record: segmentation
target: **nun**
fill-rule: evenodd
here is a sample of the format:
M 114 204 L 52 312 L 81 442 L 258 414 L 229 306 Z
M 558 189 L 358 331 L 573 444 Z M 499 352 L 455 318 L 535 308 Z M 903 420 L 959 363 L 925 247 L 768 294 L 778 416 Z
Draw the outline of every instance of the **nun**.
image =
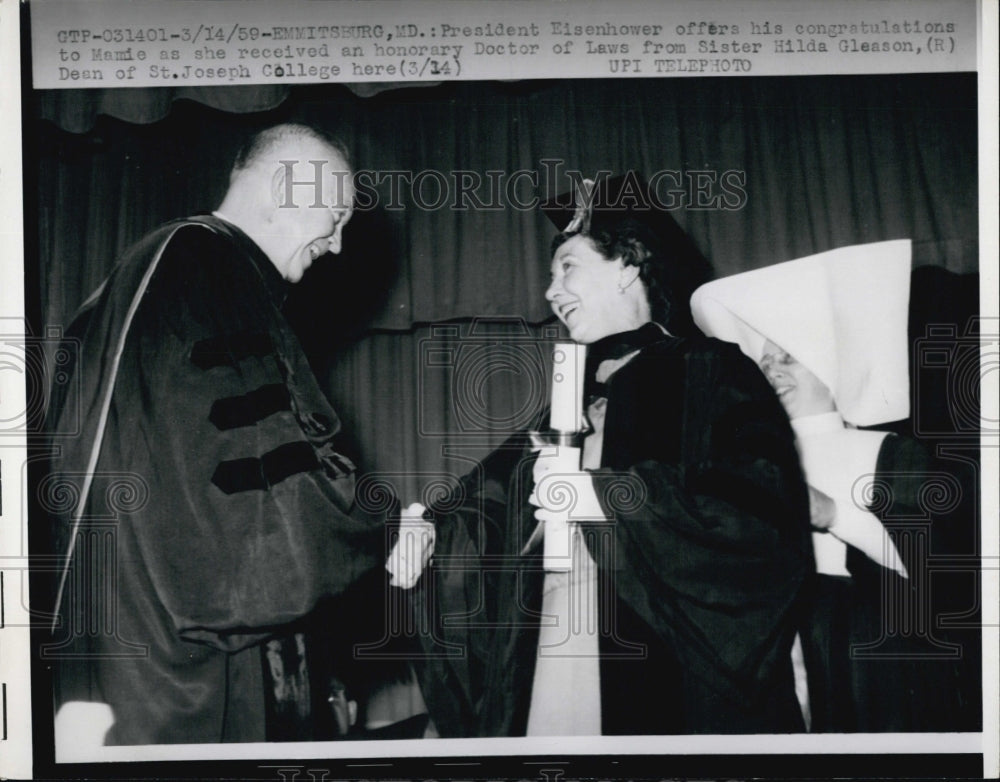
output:
M 808 485 L 816 576 L 810 582 L 796 646 L 797 667 L 804 665 L 805 688 L 799 690 L 801 708 L 813 732 L 947 731 L 961 725 L 963 705 L 956 686 L 956 648 L 932 625 L 928 556 L 945 553 L 955 532 L 944 511 L 957 506 L 967 491 L 912 438 L 872 427 L 899 428 L 909 415 L 908 310 L 911 256 L 909 239 L 843 248 L 727 277 L 701 286 L 690 299 L 694 320 L 705 333 L 736 345 L 760 367 L 791 420 Z

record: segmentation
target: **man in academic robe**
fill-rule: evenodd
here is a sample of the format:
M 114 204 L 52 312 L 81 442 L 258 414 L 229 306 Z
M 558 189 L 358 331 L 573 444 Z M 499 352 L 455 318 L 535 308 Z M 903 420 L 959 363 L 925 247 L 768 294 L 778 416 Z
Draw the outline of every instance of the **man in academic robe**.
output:
M 78 415 L 84 426 L 78 436 L 61 441 L 46 491 L 49 498 L 71 497 L 59 507 L 57 537 L 65 563 L 58 581 L 56 638 L 42 653 L 57 662 L 56 709 L 74 703 L 64 714 L 91 715 L 67 727 L 113 721 L 103 741 L 108 744 L 152 744 L 266 740 L 265 711 L 302 717 L 310 699 L 302 639 L 293 623 L 310 613 L 321 597 L 338 594 L 376 563 L 381 524 L 354 509 L 355 466 L 337 450 L 338 417 L 324 396 L 281 309 L 287 291 L 321 255 L 340 252 L 344 227 L 352 214 L 353 192 L 346 152 L 338 142 L 307 126 L 288 124 L 262 131 L 238 154 L 225 198 L 214 214 L 177 220 L 154 230 L 127 251 L 102 287 L 86 304 L 68 332 L 82 341 L 71 390 L 51 414 Z

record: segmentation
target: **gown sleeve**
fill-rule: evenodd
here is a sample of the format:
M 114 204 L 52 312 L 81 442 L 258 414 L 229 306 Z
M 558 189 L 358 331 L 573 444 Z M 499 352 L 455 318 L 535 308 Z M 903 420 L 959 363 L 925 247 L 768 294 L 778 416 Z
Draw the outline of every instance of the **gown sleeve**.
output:
M 753 721 L 740 725 L 742 718 L 767 707 L 771 689 L 787 663 L 794 630 L 793 610 L 801 584 L 811 569 L 807 496 L 788 419 L 760 372 L 733 347 L 712 341 L 709 347 L 688 352 L 681 366 L 658 366 L 655 355 L 623 368 L 612 380 L 605 434 L 605 452 L 629 453 L 614 444 L 615 430 L 641 431 L 644 406 L 611 406 L 616 396 L 650 398 L 649 386 L 661 384 L 663 373 L 683 372 L 686 379 L 682 392 L 653 402 L 660 405 L 683 405 L 680 430 L 665 433 L 668 441 L 593 472 L 594 485 L 612 531 L 613 549 L 591 552 L 600 567 L 612 568 L 616 597 L 625 601 L 676 654 L 682 670 L 686 720 L 694 732 L 753 732 Z
M 171 239 L 139 308 L 127 341 L 111 413 L 119 441 L 104 444 L 121 450 L 120 463 L 140 465 L 152 493 L 138 523 L 128 526 L 154 594 L 181 637 L 232 651 L 260 641 L 278 627 L 307 614 L 321 596 L 338 593 L 379 562 L 381 530 L 378 520 L 352 512 L 355 466 L 333 447 L 339 421 L 320 391 L 304 357 L 252 264 L 229 241 L 200 227 L 186 227 Z
M 490 675 L 488 670 L 496 653 L 494 646 L 498 641 L 497 618 L 504 609 L 499 603 L 511 596 L 508 589 L 500 584 L 502 576 L 495 568 L 501 561 L 517 561 L 517 535 L 509 533 L 517 517 L 517 505 L 509 498 L 519 496 L 518 481 L 530 480 L 531 455 L 527 434 L 513 435 L 465 476 L 454 493 L 430 510 L 435 522 L 436 536 L 433 562 L 420 579 L 411 596 L 424 653 L 416 666 L 423 694 L 441 737 L 476 736 Z
M 858 590 L 875 596 L 868 633 L 860 641 L 879 655 L 895 657 L 894 670 L 888 673 L 880 658 L 865 661 L 871 670 L 861 682 L 866 687 L 861 729 L 874 725 L 881 729 L 928 731 L 980 730 L 981 726 L 982 667 L 979 494 L 977 490 L 978 454 L 967 447 L 955 447 L 935 456 L 917 438 L 889 434 L 879 451 L 871 509 L 881 519 L 906 565 L 909 579 L 888 575 L 860 553 L 848 548 L 848 565 Z

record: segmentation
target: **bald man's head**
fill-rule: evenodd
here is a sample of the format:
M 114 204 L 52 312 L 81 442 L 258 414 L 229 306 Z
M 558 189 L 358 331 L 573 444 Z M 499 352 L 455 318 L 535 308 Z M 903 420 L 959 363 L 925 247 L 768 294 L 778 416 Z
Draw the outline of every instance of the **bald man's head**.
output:
M 218 212 L 243 229 L 262 249 L 282 275 L 291 282 L 297 282 L 315 259 L 327 252 L 339 253 L 342 243 L 342 231 L 352 213 L 354 192 L 347 152 L 340 142 L 313 127 L 297 124 L 282 124 L 257 133 L 238 153 L 231 172 L 229 189 Z
M 296 123 L 285 123 L 258 132 L 238 150 L 230 176 L 231 180 L 241 172 L 261 163 L 266 163 L 282 158 L 290 151 L 300 148 L 302 144 L 315 144 L 337 152 L 343 161 L 349 165 L 349 153 L 345 145 L 333 135 L 308 125 Z

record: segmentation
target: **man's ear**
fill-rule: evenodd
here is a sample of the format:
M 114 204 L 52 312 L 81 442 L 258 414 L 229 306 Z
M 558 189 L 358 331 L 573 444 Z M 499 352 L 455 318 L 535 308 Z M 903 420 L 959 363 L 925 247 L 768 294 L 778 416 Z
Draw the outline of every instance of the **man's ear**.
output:
M 282 208 L 291 208 L 295 206 L 291 191 L 290 183 L 293 179 L 292 163 L 284 160 L 275 171 L 271 179 L 271 198 L 273 207 L 277 209 Z
M 353 700 L 349 700 L 347 706 L 348 704 L 348 710 L 349 726 L 353 727 L 356 723 L 358 710 L 357 701 Z

